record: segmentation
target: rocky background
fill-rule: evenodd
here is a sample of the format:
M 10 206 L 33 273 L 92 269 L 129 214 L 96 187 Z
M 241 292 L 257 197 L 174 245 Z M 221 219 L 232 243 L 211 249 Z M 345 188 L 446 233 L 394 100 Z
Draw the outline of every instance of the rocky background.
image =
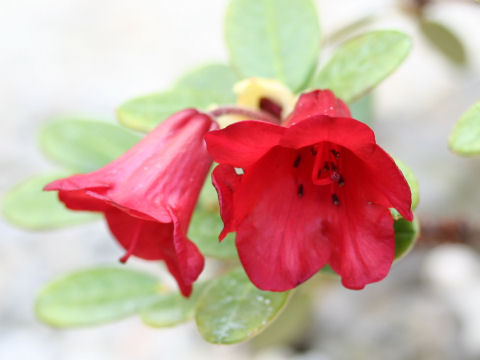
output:
M 54 330 L 38 322 L 33 313 L 33 299 L 43 284 L 62 273 L 96 264 L 113 264 L 122 253 L 101 222 L 53 232 L 30 233 L 13 227 L 0 219 L 0 359 L 76 360 L 125 359 L 336 359 L 480 359 L 480 258 L 471 246 L 462 244 L 442 245 L 434 241 L 419 247 L 403 260 L 395 264 L 388 279 L 358 292 L 346 290 L 335 281 L 328 281 L 315 298 L 314 321 L 299 346 L 254 347 L 249 345 L 215 346 L 204 343 L 192 323 L 170 329 L 155 330 L 147 327 L 135 318 L 97 328 L 74 330 Z M 80 114 L 114 121 L 114 108 L 127 99 L 166 88 L 178 75 L 199 64 L 214 61 L 228 61 L 221 31 L 227 0 L 194 1 L 190 0 L 68 0 L 0 0 L 0 168 L 0 195 L 23 178 L 54 168 L 40 153 L 36 143 L 38 129 L 51 117 L 68 114 Z M 465 43 L 469 60 L 468 68 L 455 67 L 441 56 L 419 35 L 418 28 L 408 17 L 395 9 L 400 1 L 386 0 L 317 0 L 325 35 L 372 12 L 382 18 L 369 28 L 390 28 L 403 30 L 415 37 L 414 50 L 402 67 L 375 91 L 375 127 L 379 143 L 409 165 L 419 177 L 421 200 L 417 215 L 429 222 L 463 219 L 469 227 L 480 221 L 480 158 L 464 159 L 451 154 L 447 148 L 447 137 L 455 122 L 467 108 L 480 98 L 480 44 L 478 38 L 480 6 L 471 1 L 440 0 L 431 8 L 430 16 L 450 26 Z M 321 60 L 327 60 L 333 44 L 327 41 Z M 145 267 L 144 262 L 132 260 L 130 266 Z

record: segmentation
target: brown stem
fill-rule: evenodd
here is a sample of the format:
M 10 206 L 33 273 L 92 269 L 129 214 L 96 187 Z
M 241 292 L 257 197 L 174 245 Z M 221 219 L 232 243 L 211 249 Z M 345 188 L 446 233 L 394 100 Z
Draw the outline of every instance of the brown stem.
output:
M 253 120 L 257 120 L 264 121 L 276 124 L 279 124 L 279 120 L 273 116 L 263 111 L 259 110 L 253 110 L 248 108 L 236 106 L 222 106 L 215 109 L 209 113 L 213 117 L 217 117 L 225 115 L 241 115 Z
M 460 219 L 443 219 L 439 220 L 421 220 L 421 229 L 420 236 L 418 240 L 418 245 L 421 246 L 430 247 L 444 243 L 460 243 L 468 245 L 480 251 L 480 229 L 479 227 Z

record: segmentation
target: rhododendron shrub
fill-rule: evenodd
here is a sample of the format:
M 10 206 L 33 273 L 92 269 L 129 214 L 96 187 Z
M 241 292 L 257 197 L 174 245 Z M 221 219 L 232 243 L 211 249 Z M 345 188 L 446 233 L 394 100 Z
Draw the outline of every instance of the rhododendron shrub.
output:
M 411 49 L 410 37 L 398 31 L 380 30 L 366 33 L 339 44 L 324 66 L 317 68 L 321 40 L 316 8 L 312 0 L 281 1 L 231 0 L 226 17 L 226 37 L 230 64 L 209 64 L 184 75 L 168 90 L 128 100 L 116 109 L 121 126 L 79 119 L 68 119 L 45 126 L 40 137 L 46 154 L 64 168 L 63 173 L 38 176 L 11 191 L 4 200 L 3 212 L 12 223 L 31 229 L 49 229 L 97 219 L 89 214 L 102 214 L 118 247 L 111 263 L 120 258 L 122 264 L 84 269 L 52 281 L 38 295 L 35 308 L 39 318 L 50 325 L 62 327 L 90 326 L 135 315 L 153 327 L 171 326 L 194 318 L 199 331 L 208 342 L 228 344 L 247 340 L 269 326 L 280 312 L 287 314 L 296 301 L 288 301 L 294 293 L 311 292 L 328 283 L 356 290 L 386 277 L 394 261 L 407 253 L 417 239 L 418 225 L 412 213 L 419 199 L 415 175 L 401 162 L 392 158 L 376 142 L 373 130 L 363 122 L 371 122 L 370 110 L 356 103 L 400 65 Z M 132 256 L 154 269 L 161 263 L 175 279 L 180 291 L 155 275 L 137 270 Z M 210 271 L 202 273 L 205 262 L 212 261 Z M 131 130 L 147 133 L 143 138 Z

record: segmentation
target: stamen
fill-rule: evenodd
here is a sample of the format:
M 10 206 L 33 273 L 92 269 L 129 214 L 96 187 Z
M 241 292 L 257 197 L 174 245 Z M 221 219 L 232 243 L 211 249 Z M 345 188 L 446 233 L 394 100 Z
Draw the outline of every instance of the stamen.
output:
M 125 255 L 118 260 L 122 263 L 126 263 L 126 262 L 133 253 L 138 243 L 140 236 L 142 222 L 138 221 L 133 237 L 128 250 Z
M 297 193 L 297 194 L 300 198 L 303 197 L 304 192 L 304 188 L 303 184 L 301 184 L 298 186 Z
M 336 150 L 332 149 L 330 150 L 333 155 L 336 159 L 338 159 L 340 154 Z
M 323 170 L 319 169 L 318 168 L 317 177 L 318 178 L 322 177 L 321 176 L 321 171 Z
M 324 170 L 327 171 L 331 170 L 330 169 L 328 162 L 325 162 L 324 166 Z
M 338 196 L 336 194 L 332 194 L 332 201 L 335 206 L 338 206 L 340 203 Z
M 332 170 L 336 172 L 337 170 L 338 172 L 338 169 L 334 163 L 332 162 L 330 162 L 330 163 Z
M 340 186 L 344 186 L 345 184 L 344 178 L 340 175 L 340 179 L 338 181 L 338 185 Z
M 293 165 L 296 169 L 299 165 L 301 160 L 301 156 L 299 155 L 298 155 Z
M 315 156 L 317 155 L 317 151 L 313 145 L 311 148 L 312 155 Z

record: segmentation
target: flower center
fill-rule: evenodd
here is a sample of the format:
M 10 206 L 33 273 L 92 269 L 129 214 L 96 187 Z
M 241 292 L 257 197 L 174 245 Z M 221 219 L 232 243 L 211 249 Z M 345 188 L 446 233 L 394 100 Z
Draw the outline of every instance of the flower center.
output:
M 299 151 L 292 164 L 298 173 L 297 178 L 302 180 L 297 182 L 297 194 L 301 199 L 305 194 L 305 177 L 309 176 L 314 186 L 330 186 L 330 196 L 332 204 L 336 206 L 340 206 L 341 200 L 339 194 L 339 189 L 345 185 L 345 181 L 341 171 L 342 162 L 341 149 L 336 145 L 329 143 L 321 143 L 312 146 L 308 149 L 305 148 Z

